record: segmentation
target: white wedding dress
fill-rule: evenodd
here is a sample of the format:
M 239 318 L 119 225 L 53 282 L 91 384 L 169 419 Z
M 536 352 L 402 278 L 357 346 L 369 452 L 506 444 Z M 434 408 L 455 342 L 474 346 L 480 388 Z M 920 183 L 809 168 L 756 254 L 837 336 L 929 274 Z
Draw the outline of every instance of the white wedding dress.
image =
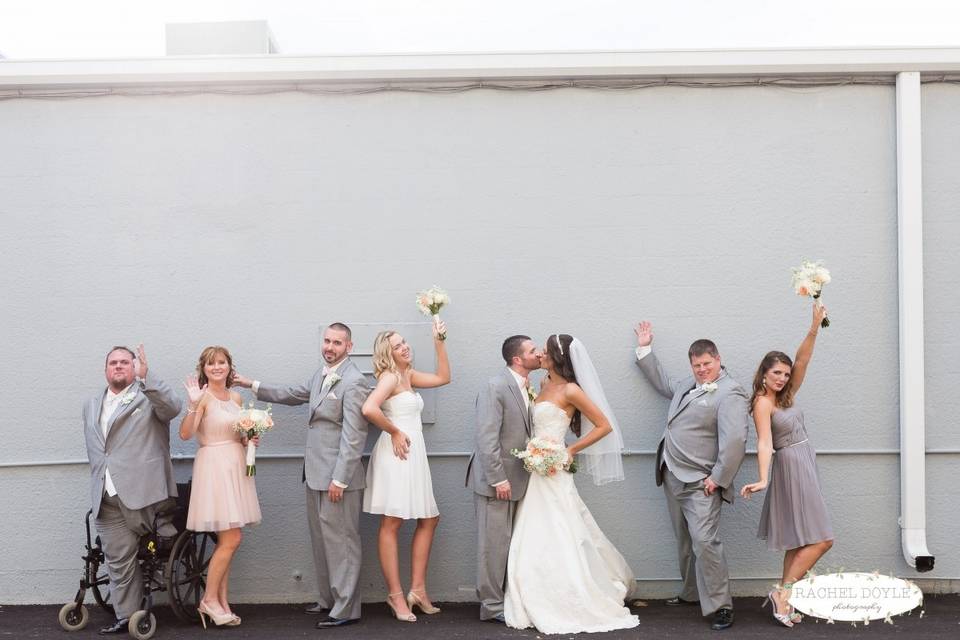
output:
M 563 472 L 548 478 L 534 473 L 530 478 L 526 493 L 518 508 L 509 550 L 504 610 L 506 625 L 516 628 L 534 627 L 545 634 L 599 632 L 636 627 L 640 620 L 623 605 L 635 586 L 634 576 L 625 559 L 604 535 L 579 495 L 572 474 Z M 570 424 L 570 417 L 557 405 L 544 401 L 534 405 L 534 436 L 550 438 L 562 442 Z

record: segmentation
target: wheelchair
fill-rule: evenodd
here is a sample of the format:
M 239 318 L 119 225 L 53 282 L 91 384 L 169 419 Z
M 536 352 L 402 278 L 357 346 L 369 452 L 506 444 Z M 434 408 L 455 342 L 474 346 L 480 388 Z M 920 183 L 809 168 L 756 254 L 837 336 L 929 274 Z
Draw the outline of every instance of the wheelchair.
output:
M 218 537 L 213 532 L 194 532 L 186 529 L 186 514 L 189 503 L 190 484 L 179 484 L 175 507 L 157 513 L 152 531 L 141 537 L 137 556 L 143 580 L 143 598 L 140 609 L 129 618 L 128 633 L 138 640 L 147 640 L 153 636 L 158 626 L 153 612 L 153 593 L 166 592 L 171 609 L 177 618 L 183 622 L 195 624 L 200 621 L 197 610 L 206 584 L 207 568 Z M 106 563 L 99 536 L 93 537 L 91 526 L 92 509 L 86 513 L 86 543 L 79 589 L 73 601 L 62 606 L 58 618 L 60 626 L 67 631 L 79 631 L 89 623 L 90 614 L 84 603 L 87 590 L 91 591 L 94 601 L 113 618 L 115 614 L 110 602 L 109 579 L 106 569 Z M 156 534 L 159 522 L 171 517 L 178 534 L 169 539 Z

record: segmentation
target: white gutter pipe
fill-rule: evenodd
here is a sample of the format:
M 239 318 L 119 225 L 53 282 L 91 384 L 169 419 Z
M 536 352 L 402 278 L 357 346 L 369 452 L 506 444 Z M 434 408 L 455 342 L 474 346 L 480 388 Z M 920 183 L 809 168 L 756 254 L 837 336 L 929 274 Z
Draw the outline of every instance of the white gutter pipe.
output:
M 927 549 L 925 526 L 924 318 L 923 301 L 923 269 L 921 139 L 921 85 L 919 72 L 902 72 L 897 74 L 896 87 L 898 206 L 899 378 L 900 382 L 901 514 L 900 520 L 902 549 L 905 561 L 919 572 L 931 571 L 934 566 L 934 557 Z

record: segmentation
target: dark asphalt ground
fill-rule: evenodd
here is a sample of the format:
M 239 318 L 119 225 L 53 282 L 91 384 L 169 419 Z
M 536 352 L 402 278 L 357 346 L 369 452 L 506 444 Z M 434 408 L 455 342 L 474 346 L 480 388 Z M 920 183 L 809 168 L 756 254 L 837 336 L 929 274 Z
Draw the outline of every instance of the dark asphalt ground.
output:
M 318 630 L 313 627 L 316 617 L 302 614 L 303 605 L 236 605 L 234 611 L 244 619 L 240 627 L 204 629 L 177 621 L 167 606 L 157 606 L 158 629 L 154 638 L 184 640 L 273 640 L 327 637 L 356 640 L 395 638 L 450 640 L 458 639 L 543 638 L 534 630 L 521 631 L 478 620 L 478 607 L 474 604 L 442 604 L 442 613 L 431 616 L 419 615 L 417 623 L 401 623 L 390 618 L 385 604 L 364 604 L 362 621 L 358 624 L 332 629 Z M 844 623 L 829 624 L 809 618 L 792 629 L 778 626 L 757 598 L 739 598 L 735 600 L 736 622 L 730 630 L 719 632 L 710 631 L 708 619 L 700 617 L 698 609 L 690 607 L 666 607 L 662 601 L 648 601 L 647 606 L 632 609 L 640 616 L 641 625 L 635 629 L 599 634 L 580 634 L 580 638 L 611 640 L 645 638 L 724 638 L 731 640 L 745 638 L 860 638 L 874 640 L 896 638 L 914 640 L 960 640 L 960 595 L 926 596 L 922 616 L 919 610 L 894 619 L 893 625 L 876 621 L 867 626 Z M 77 640 L 102 637 L 96 631 L 110 622 L 106 613 L 91 605 L 91 622 L 85 629 L 71 633 L 62 630 L 57 621 L 59 606 L 18 606 L 0 605 L 0 639 L 46 639 Z M 120 634 L 111 637 L 121 639 L 131 636 Z M 556 635 L 550 638 L 566 638 L 575 636 Z

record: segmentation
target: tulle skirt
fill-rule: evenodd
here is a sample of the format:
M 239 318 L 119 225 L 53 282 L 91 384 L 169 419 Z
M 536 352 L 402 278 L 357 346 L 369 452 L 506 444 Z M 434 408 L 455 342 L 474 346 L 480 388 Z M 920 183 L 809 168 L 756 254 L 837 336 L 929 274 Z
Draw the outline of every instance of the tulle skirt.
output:
M 767 540 L 767 547 L 772 550 L 787 550 L 822 541 L 833 539 L 834 535 L 829 514 L 823 496 L 818 477 L 815 453 L 809 442 L 803 442 L 778 450 L 774 456 L 770 478 L 760 518 L 758 537 Z
M 254 478 L 246 476 L 245 449 L 238 441 L 216 443 L 199 447 L 194 461 L 192 483 L 187 522 L 187 528 L 194 531 L 222 531 L 260 522 L 261 515 Z

